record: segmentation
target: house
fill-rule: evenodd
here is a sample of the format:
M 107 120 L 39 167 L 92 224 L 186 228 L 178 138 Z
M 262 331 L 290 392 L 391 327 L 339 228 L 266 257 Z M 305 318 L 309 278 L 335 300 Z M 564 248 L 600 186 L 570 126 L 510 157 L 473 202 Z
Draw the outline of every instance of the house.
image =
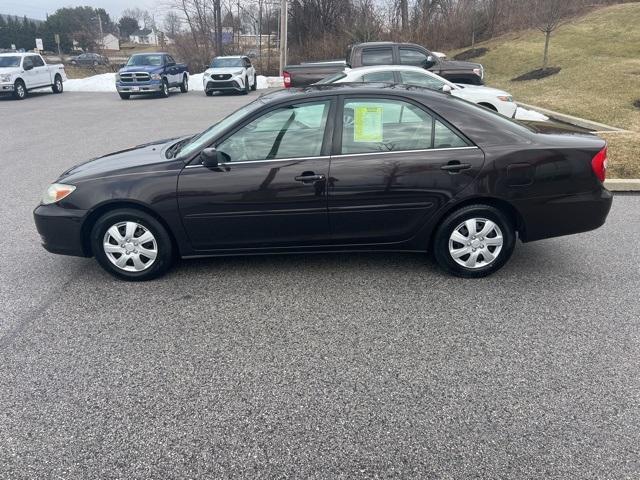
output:
M 162 32 L 150 29 L 144 28 L 145 29 L 138 30 L 132 33 L 129 37 L 131 43 L 147 45 L 152 45 L 157 46 L 163 44 L 172 44 L 173 40 L 168 37 Z
M 111 50 L 116 50 L 116 51 L 120 50 L 120 43 L 118 37 L 110 33 L 105 35 L 102 40 L 100 45 L 102 49 Z

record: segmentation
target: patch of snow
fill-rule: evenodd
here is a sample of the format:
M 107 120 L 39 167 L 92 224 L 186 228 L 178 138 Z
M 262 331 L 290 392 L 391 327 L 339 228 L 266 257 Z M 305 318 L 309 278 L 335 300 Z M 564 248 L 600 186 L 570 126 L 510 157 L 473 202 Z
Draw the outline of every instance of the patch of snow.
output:
M 68 79 L 64 84 L 64 90 L 70 92 L 116 92 L 115 83 L 115 73 L 106 73 L 79 79 Z
M 548 117 L 538 112 L 520 107 L 518 107 L 516 111 L 515 119 L 519 120 L 540 121 L 546 121 L 550 119 Z

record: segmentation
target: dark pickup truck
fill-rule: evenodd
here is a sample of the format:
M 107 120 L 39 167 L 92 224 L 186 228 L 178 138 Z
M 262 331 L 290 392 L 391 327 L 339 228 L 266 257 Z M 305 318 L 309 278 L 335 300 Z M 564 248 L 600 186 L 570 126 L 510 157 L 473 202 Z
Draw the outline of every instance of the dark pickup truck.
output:
M 286 66 L 283 73 L 285 87 L 303 87 L 315 83 L 328 76 L 339 72 L 347 68 L 353 68 L 378 65 L 409 65 L 422 67 L 445 78 L 454 83 L 462 83 L 476 85 L 483 85 L 484 71 L 482 64 L 463 61 L 452 61 L 444 60 L 420 45 L 405 43 L 381 42 L 369 42 L 353 45 L 348 49 L 346 61 L 335 61 L 308 63 Z

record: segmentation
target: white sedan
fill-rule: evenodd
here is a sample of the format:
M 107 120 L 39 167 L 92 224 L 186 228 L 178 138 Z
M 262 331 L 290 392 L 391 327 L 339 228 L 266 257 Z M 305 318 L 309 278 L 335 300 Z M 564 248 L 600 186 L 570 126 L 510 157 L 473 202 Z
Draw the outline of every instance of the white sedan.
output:
M 501 90 L 483 86 L 460 84 L 455 84 L 431 72 L 419 67 L 394 65 L 377 66 L 348 69 L 324 79 L 320 83 L 342 83 L 375 82 L 392 83 L 414 85 L 445 92 L 468 101 L 484 106 L 510 118 L 514 117 L 517 109 L 517 105 L 510 94 Z
M 234 91 L 246 94 L 251 90 L 256 90 L 257 86 L 257 77 L 255 69 L 252 65 L 250 59 L 246 56 L 225 56 L 214 58 L 210 67 L 204 72 L 203 79 L 203 84 L 204 90 L 207 96 L 211 96 L 214 92 Z

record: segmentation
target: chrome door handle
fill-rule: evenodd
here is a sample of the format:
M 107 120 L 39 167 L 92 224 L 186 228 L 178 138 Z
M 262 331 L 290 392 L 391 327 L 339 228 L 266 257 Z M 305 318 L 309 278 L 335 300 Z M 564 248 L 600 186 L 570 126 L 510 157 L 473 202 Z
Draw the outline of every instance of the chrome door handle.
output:
M 461 163 L 457 161 L 451 161 L 445 165 L 441 166 L 441 170 L 447 171 L 452 173 L 456 173 L 460 171 L 465 170 L 472 168 L 472 165 L 470 164 L 465 163 Z
M 304 175 L 296 176 L 295 179 L 296 181 L 307 182 L 311 182 L 320 181 L 325 179 L 325 175 L 319 174 L 320 175 L 313 174 L 311 175 Z

